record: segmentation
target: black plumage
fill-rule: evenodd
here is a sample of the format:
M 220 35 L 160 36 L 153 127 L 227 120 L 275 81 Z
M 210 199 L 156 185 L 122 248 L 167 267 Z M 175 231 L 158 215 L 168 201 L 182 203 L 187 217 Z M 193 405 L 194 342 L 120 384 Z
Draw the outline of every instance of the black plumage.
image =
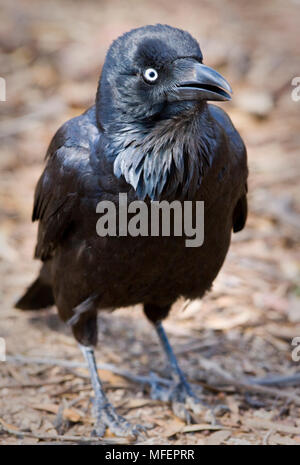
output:
M 36 187 L 32 220 L 40 222 L 35 257 L 43 261 L 40 275 L 16 305 L 22 309 L 34 309 L 56 304 L 62 320 L 71 322 L 75 338 L 84 347 L 96 345 L 97 336 L 96 311 L 141 303 L 148 318 L 155 324 L 178 381 L 170 396 L 171 401 L 191 397 L 197 402 L 166 343 L 160 323 L 178 297 L 199 298 L 210 288 L 222 265 L 228 250 L 232 230 L 239 231 L 244 227 L 247 214 L 246 186 L 247 176 L 246 150 L 240 136 L 223 110 L 216 106 L 207 104 L 207 100 L 230 100 L 230 87 L 222 76 L 202 64 L 202 55 L 198 43 L 186 32 L 165 25 L 145 26 L 128 32 L 114 42 L 108 52 L 99 83 L 95 105 L 80 116 L 65 123 L 54 136 L 46 156 L 46 167 Z M 96 232 L 97 215 L 96 207 L 99 200 L 111 200 L 118 206 L 119 193 L 127 193 L 129 202 L 136 200 L 155 200 L 204 201 L 205 221 L 205 236 L 203 246 L 196 248 L 185 247 L 185 237 L 99 237 Z M 118 435 L 133 431 L 128 424 L 112 410 L 108 414 L 100 381 L 95 378 L 93 370 L 94 362 L 92 351 L 83 349 L 90 366 L 99 409 L 97 433 L 103 433 L 102 424 L 109 425 Z

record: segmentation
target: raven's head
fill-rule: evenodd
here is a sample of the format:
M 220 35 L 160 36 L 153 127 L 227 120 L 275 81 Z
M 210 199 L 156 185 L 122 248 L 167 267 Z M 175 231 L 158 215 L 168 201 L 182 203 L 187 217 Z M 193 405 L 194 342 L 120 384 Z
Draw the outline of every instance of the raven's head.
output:
M 112 123 L 124 123 L 148 121 L 154 118 L 165 117 L 169 114 L 173 115 L 188 106 L 182 102 L 192 102 L 197 103 L 209 100 L 230 100 L 231 88 L 225 79 L 216 71 L 202 64 L 202 53 L 196 40 L 187 32 L 165 25 L 155 25 L 142 27 L 131 31 L 118 38 L 111 46 L 107 54 L 103 68 L 97 96 L 97 110 L 98 120 L 103 129 Z
M 206 100 L 230 100 L 231 87 L 219 73 L 203 64 L 201 50 L 196 40 L 187 32 L 165 25 L 156 25 L 143 27 L 130 31 L 119 38 L 111 45 L 104 64 L 96 98 L 96 111 L 98 123 L 107 136 L 106 155 L 114 161 L 114 172 L 117 177 L 123 177 L 133 187 L 140 200 L 148 196 L 151 199 L 193 197 L 204 173 L 205 165 L 209 165 L 213 152 L 214 136 L 212 127 L 205 122 Z

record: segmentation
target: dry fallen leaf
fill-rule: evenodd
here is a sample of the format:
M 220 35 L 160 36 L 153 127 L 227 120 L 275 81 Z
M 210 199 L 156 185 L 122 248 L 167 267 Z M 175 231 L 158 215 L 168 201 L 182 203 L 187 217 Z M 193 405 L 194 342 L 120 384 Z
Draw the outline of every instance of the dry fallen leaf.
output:
M 1 418 L 0 417 L 0 422 L 3 426 L 5 428 L 9 430 L 18 431 L 20 430 L 14 425 L 10 424 L 6 422 Z
M 217 431 L 209 436 L 207 440 L 206 438 L 205 444 L 208 445 L 215 445 L 222 444 L 231 436 L 231 432 L 230 431 L 220 430 L 221 431 Z
M 170 422 L 161 422 L 161 423 L 163 427 L 163 435 L 168 438 L 169 437 L 171 437 L 181 432 L 182 432 L 183 429 L 185 425 L 185 423 L 178 418 L 176 417 Z
M 156 405 L 160 403 L 159 401 L 153 400 L 149 398 L 150 399 L 144 399 L 146 398 L 140 399 L 131 398 L 129 399 L 124 401 L 118 406 L 125 408 L 129 410 L 131 409 L 135 409 L 143 407 L 147 405 Z
M 70 421 L 74 423 L 76 423 L 82 420 L 83 418 L 83 417 L 82 413 L 77 410 L 73 408 L 65 408 L 63 411 L 63 418 Z
M 124 378 L 113 373 L 107 370 L 100 370 L 99 368 L 98 372 L 100 377 L 103 382 L 106 382 L 112 385 L 124 386 L 128 386 L 128 381 Z
M 192 425 L 188 425 L 182 428 L 181 432 L 184 433 L 194 432 L 199 431 L 210 431 L 228 429 L 220 425 L 200 424 L 194 424 Z
M 80 421 L 86 417 L 80 412 L 76 409 L 72 408 L 65 408 L 63 411 L 63 418 L 70 421 L 74 423 L 76 423 Z M 59 410 L 59 406 L 54 404 L 37 404 L 32 406 L 34 409 L 49 412 L 55 414 L 57 414 Z
M 34 409 L 48 412 L 52 413 L 57 414 L 59 409 L 59 406 L 55 404 L 36 404 L 31 406 L 33 407 L 31 408 L 35 408 Z

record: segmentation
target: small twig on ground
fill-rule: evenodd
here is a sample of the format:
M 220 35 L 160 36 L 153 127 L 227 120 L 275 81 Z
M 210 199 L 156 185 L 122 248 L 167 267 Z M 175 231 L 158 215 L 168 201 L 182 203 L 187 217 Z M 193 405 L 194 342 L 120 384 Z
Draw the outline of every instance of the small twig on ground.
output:
M 36 439 L 41 440 L 54 441 L 62 443 L 63 442 L 73 442 L 78 444 L 82 443 L 89 444 L 100 444 L 104 445 L 115 444 L 128 444 L 131 442 L 123 438 L 99 438 L 68 435 L 60 435 L 42 434 L 30 432 L 26 431 L 26 432 L 18 430 L 12 429 L 3 424 L 0 418 L 0 432 L 6 432 L 6 433 L 17 437 L 21 439 L 27 437 Z
M 204 369 L 211 372 L 216 378 L 216 382 L 221 385 L 231 385 L 243 392 L 252 392 L 264 394 L 275 397 L 279 398 L 283 398 L 293 402 L 300 406 L 300 396 L 274 388 L 264 386 L 260 384 L 255 384 L 255 378 L 251 380 L 252 379 L 243 378 L 240 380 L 236 379 L 230 374 L 213 361 L 201 358 L 201 364 Z M 278 382 L 279 377 L 276 377 L 276 382 Z M 259 378 L 260 383 L 263 380 Z
M 269 440 L 270 436 L 275 432 L 271 429 L 272 430 L 269 430 L 266 434 L 263 439 L 263 445 L 269 445 Z
M 67 382 L 70 381 L 70 377 L 66 378 L 65 377 L 63 378 L 58 378 L 50 380 L 44 380 L 40 382 L 25 383 L 19 382 L 21 383 L 9 384 L 10 383 L 0 385 L 0 389 L 4 389 L 23 388 L 36 388 L 55 385 L 56 386 Z
M 255 384 L 265 386 L 272 386 L 276 385 L 280 386 L 284 386 L 300 384 L 300 373 L 295 373 L 294 375 L 284 376 L 273 375 L 275 376 L 269 376 L 265 378 L 249 378 L 249 382 Z
M 88 368 L 87 364 L 83 362 L 77 362 L 58 359 L 52 358 L 43 358 L 29 357 L 21 355 L 7 355 L 6 361 L 13 364 L 33 364 L 50 365 L 63 367 L 68 369 L 71 368 Z M 124 370 L 113 365 L 113 364 L 102 363 L 97 365 L 99 370 L 106 370 L 135 382 L 143 384 L 148 384 L 152 385 L 154 381 L 164 385 L 168 386 L 172 385 L 172 380 L 165 379 L 153 374 L 151 377 L 143 376 L 139 375 L 135 375 L 126 370 Z

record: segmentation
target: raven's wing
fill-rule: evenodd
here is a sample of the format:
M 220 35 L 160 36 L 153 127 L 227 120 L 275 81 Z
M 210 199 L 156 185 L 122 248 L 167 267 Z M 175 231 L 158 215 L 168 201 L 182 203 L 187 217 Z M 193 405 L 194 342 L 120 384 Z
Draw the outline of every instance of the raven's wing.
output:
M 234 232 L 239 232 L 244 228 L 247 218 L 247 178 L 248 174 L 247 161 L 247 153 L 246 148 L 242 139 L 238 132 L 235 128 L 229 117 L 221 108 L 214 105 L 209 105 L 210 112 L 213 117 L 221 127 L 226 139 L 229 152 L 228 156 L 231 158 L 231 162 L 238 168 L 237 173 L 239 177 L 240 181 L 241 194 L 234 208 L 232 220 L 233 222 L 232 226 Z
M 246 193 L 239 198 L 239 199 L 234 209 L 233 216 L 233 232 L 237 232 L 241 231 L 244 227 L 246 223 L 247 217 L 248 208 L 247 205 L 247 200 Z M 246 185 L 246 191 L 247 189 L 247 183 Z
M 35 192 L 34 205 L 32 217 L 33 221 L 39 220 L 38 238 L 35 253 L 35 257 L 44 261 L 52 257 L 53 252 L 71 226 L 80 204 L 80 199 L 87 194 L 88 184 L 94 176 L 90 158 L 91 145 L 98 135 L 98 131 L 93 121 L 92 109 L 78 117 L 73 119 L 64 124 L 55 135 L 49 147 L 46 157 L 47 162 L 44 171 L 39 180 Z
M 33 221 L 39 220 L 38 239 L 35 251 L 35 257 L 45 260 L 51 257 L 53 251 L 61 239 L 71 221 L 72 213 L 78 202 L 78 194 L 76 191 L 76 173 L 72 173 L 72 170 L 65 170 L 62 161 L 74 153 L 73 148 L 62 147 L 50 155 L 45 169 L 38 182 L 35 193 L 34 206 L 32 218 Z

